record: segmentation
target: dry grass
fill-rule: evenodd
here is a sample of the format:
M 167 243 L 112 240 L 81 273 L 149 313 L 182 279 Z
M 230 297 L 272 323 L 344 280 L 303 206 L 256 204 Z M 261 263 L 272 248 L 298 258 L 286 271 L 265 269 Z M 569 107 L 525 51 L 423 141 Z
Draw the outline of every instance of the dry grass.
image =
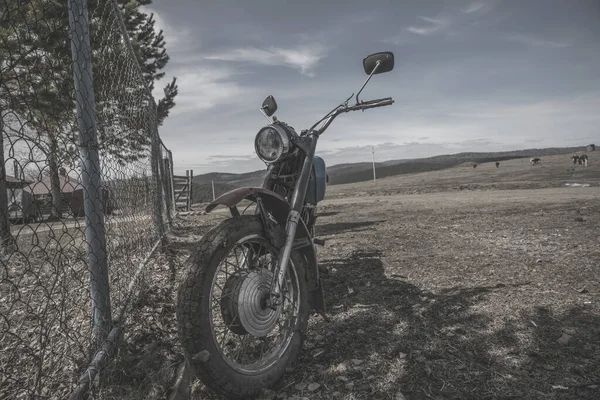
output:
M 17 241 L 17 251 L 0 257 L 0 399 L 23 399 L 36 398 L 53 399 L 66 398 L 71 392 L 76 381 L 87 367 L 94 352 L 91 341 L 91 317 L 90 274 L 87 268 L 87 248 L 82 221 L 70 221 L 16 226 L 12 229 Z M 156 239 L 152 220 L 148 218 L 132 218 L 116 221 L 110 218 L 107 227 L 107 250 L 109 255 L 111 298 L 114 311 L 124 303 L 127 289 L 136 268 L 148 253 Z
M 455 171 L 457 177 L 421 194 L 390 195 L 395 183 L 380 181 L 381 188 L 368 196 L 354 197 L 342 196 L 349 188 L 330 187 L 331 199 L 321 204 L 316 235 L 327 240 L 326 247 L 318 249 L 319 261 L 330 270 L 324 281 L 330 324 L 315 316 L 311 321 L 305 348 L 295 366 L 276 387 L 264 392 L 263 398 L 292 399 L 396 399 L 400 392 L 408 399 L 595 399 L 600 397 L 600 289 L 598 216 L 600 187 L 560 187 L 541 189 L 551 171 L 546 171 L 535 181 L 528 164 L 522 164 L 523 175 L 512 172 L 512 182 L 507 175 L 502 185 L 534 188 L 519 190 L 446 190 L 446 185 L 468 185 L 460 166 Z M 147 290 L 132 315 L 129 339 L 116 360 L 104 398 L 158 399 L 166 397 L 182 354 L 175 333 L 174 304 L 177 276 L 171 268 L 180 266 L 194 248 L 197 240 L 227 214 L 218 212 L 207 216 L 193 215 L 179 218 L 171 236 L 171 265 L 166 261 L 154 264 L 152 276 L 147 275 Z M 193 399 L 216 398 L 196 381 Z M 598 184 L 591 177 L 571 181 Z M 488 189 L 499 182 L 481 182 Z M 469 174 L 486 171 L 480 166 Z M 355 187 L 360 192 L 370 184 Z M 416 179 L 408 176 L 394 179 Z

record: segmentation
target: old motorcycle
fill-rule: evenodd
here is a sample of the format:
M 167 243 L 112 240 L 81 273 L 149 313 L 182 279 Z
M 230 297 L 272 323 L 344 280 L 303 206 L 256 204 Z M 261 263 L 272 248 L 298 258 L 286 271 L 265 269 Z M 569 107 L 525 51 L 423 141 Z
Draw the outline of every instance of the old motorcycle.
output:
M 392 71 L 394 64 L 393 52 L 379 52 L 363 58 L 364 70 L 368 77 L 356 95 L 356 104 L 348 105 L 354 93 L 310 128 L 298 134 L 292 127 L 274 117 L 277 105 L 273 96 L 267 96 L 260 110 L 270 123 L 259 130 L 255 138 L 255 154 L 268 165 L 262 187 L 238 188 L 222 195 L 206 207 L 207 214 L 220 205 L 228 207 L 231 215 L 210 230 L 200 241 L 187 262 L 187 268 L 177 295 L 177 318 L 179 335 L 186 361 L 194 374 L 213 390 L 229 398 L 250 398 L 278 381 L 301 350 L 309 315 L 315 311 L 326 319 L 323 289 L 318 267 L 315 246 L 325 242 L 314 237 L 315 207 L 325 196 L 327 173 L 323 159 L 315 155 L 317 140 L 337 116 L 343 113 L 391 105 L 393 101 L 391 97 L 368 101 L 359 101 L 358 97 L 373 75 Z M 238 206 L 242 203 L 256 206 L 250 214 L 240 213 Z

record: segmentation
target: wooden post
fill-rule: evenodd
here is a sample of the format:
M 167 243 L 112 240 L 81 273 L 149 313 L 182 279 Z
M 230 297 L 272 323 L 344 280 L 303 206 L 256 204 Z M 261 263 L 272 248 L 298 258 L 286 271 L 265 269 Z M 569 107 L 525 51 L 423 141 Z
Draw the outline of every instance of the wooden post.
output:
M 191 211 L 192 201 L 192 191 L 193 183 L 192 185 L 193 179 L 193 170 L 190 170 L 188 192 L 188 211 Z
M 376 181 L 376 169 L 375 165 L 374 150 L 374 146 L 372 146 L 372 153 L 373 163 L 372 161 L 373 167 L 373 179 L 375 183 Z

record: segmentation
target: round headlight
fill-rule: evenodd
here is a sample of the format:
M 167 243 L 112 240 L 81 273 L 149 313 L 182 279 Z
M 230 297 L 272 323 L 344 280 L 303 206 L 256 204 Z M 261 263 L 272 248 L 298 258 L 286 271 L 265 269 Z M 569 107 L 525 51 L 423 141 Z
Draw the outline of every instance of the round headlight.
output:
M 255 149 L 256 153 L 261 160 L 267 163 L 272 163 L 277 161 L 284 157 L 288 152 L 290 148 L 290 142 L 288 134 L 284 130 L 284 129 L 275 125 L 268 125 L 260 130 L 256 136 L 255 141 Z

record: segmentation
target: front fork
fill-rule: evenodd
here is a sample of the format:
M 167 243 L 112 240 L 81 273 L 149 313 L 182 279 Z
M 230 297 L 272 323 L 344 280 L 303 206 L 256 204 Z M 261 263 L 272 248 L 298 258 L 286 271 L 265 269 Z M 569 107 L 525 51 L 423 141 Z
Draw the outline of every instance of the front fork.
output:
M 281 304 L 281 292 L 287 271 L 297 229 L 310 177 L 318 136 L 316 133 L 311 133 L 304 137 L 306 141 L 303 146 L 306 154 L 300 176 L 295 186 L 286 223 L 285 232 L 286 232 L 284 245 L 278 257 L 274 275 L 274 281 L 271 287 L 271 293 L 270 304 L 271 308 L 275 308 Z

